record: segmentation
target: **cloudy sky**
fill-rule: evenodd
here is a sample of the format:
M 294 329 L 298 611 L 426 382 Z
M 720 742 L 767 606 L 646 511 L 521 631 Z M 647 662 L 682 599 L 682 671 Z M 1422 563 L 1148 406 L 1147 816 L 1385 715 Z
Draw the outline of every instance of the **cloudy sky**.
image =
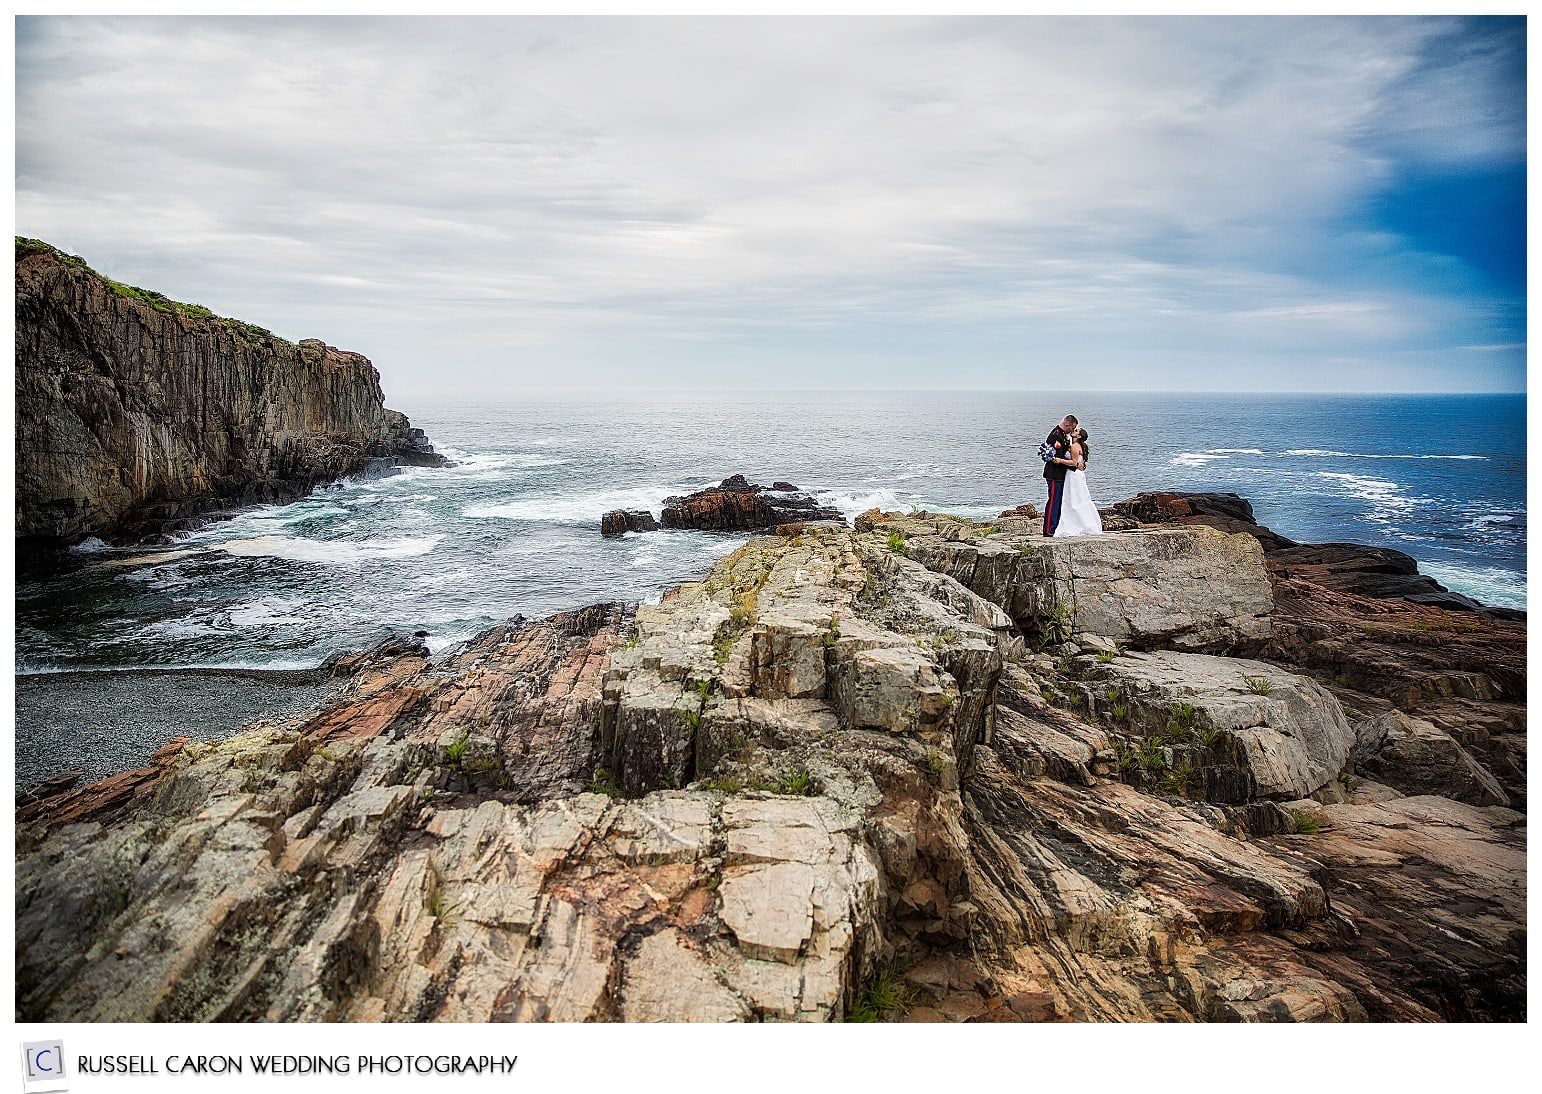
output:
M 871 388 L 1033 390 L 1523 390 L 1525 381 L 1525 29 L 1523 19 L 829 18 L 190 19 L 19 18 L 16 39 L 16 230 L 78 253 L 102 273 L 264 325 L 289 338 L 315 337 L 371 356 L 390 395 L 672 388 Z

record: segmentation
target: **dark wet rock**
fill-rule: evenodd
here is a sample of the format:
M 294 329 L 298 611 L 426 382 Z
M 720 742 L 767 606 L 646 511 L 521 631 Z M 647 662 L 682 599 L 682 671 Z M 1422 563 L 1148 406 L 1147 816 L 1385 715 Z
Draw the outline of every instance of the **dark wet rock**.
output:
M 1286 577 L 1298 577 L 1329 589 L 1382 599 L 1397 599 L 1458 611 L 1473 612 L 1500 619 L 1522 619 L 1526 613 L 1509 609 L 1485 605 L 1470 597 L 1450 591 L 1430 577 L 1419 574 L 1417 561 L 1405 553 L 1391 549 L 1353 544 L 1330 543 L 1278 549 L 1270 553 L 1270 563 Z
M 455 466 L 454 462 L 436 451 L 435 447 L 429 442 L 424 429 L 410 426 L 405 416 L 393 411 L 387 411 L 388 418 L 392 416 L 393 442 L 387 446 L 394 459 L 404 465 L 434 467 Z
M 17 796 L 18 805 L 31 804 L 62 793 L 71 789 L 85 776 L 85 771 L 77 769 L 56 774 L 21 793 Z
M 1297 545 L 1257 523 L 1250 502 L 1236 494 L 1204 492 L 1147 492 L 1114 504 L 1109 508 L 1115 516 L 1136 521 L 1142 524 L 1202 524 L 1231 533 L 1244 532 L 1258 537 L 1266 552 Z
M 664 528 L 681 528 L 712 531 L 758 531 L 774 529 L 778 525 L 804 521 L 837 521 L 844 524 L 844 517 L 837 508 L 820 505 L 810 493 L 786 488 L 791 484 L 781 483 L 769 490 L 751 483 L 742 475 L 734 475 L 722 481 L 719 486 L 694 493 L 665 499 L 661 518 Z
M 392 662 L 402 657 L 411 657 L 426 662 L 431 653 L 423 640 L 429 632 L 418 631 L 409 636 L 395 633 L 388 635 L 372 646 L 361 650 L 339 650 L 328 656 L 316 670 L 322 675 L 335 678 L 354 676 L 370 665 Z
M 660 525 L 650 512 L 643 510 L 616 510 L 605 514 L 601 520 L 601 531 L 603 536 L 615 536 L 630 532 L 646 532 L 659 530 Z

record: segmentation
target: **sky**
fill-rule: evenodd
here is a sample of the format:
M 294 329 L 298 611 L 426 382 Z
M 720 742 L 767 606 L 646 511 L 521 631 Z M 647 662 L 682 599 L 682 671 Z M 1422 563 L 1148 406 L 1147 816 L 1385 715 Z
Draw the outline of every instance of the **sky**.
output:
M 312 336 L 372 358 L 389 397 L 708 389 L 1524 391 L 1525 387 L 1525 23 L 1523 18 L 1019 17 L 164 18 L 22 17 L 16 23 L 16 230 L 78 254 L 103 274 L 265 326 L 292 340 Z

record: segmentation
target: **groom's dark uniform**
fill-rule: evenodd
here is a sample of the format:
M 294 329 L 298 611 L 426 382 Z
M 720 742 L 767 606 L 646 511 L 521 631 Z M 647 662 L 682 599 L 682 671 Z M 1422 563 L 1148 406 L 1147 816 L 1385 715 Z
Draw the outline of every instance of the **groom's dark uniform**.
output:
M 1043 474 L 1048 487 L 1048 498 L 1044 514 L 1043 536 L 1052 537 L 1060 522 L 1064 490 L 1064 482 L 1068 467 L 1063 464 L 1045 461 Z M 1056 459 L 1067 458 L 1070 450 L 1071 438 L 1057 426 L 1047 437 L 1045 443 L 1054 447 Z

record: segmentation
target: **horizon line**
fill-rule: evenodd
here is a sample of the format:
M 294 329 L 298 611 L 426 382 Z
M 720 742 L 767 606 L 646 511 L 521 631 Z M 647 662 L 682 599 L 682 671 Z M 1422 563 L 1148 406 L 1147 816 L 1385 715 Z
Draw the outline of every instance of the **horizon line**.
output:
M 709 388 L 697 386 L 667 388 L 653 387 L 609 388 L 607 394 L 598 394 L 591 388 L 517 389 L 506 394 L 511 397 L 570 395 L 596 399 L 644 394 L 661 395 L 718 394 L 751 395 L 790 394 L 948 394 L 1086 396 L 1113 395 L 1224 395 L 1303 396 L 1471 397 L 1526 396 L 1526 389 L 1471 391 L 1434 390 L 1408 391 L 1399 390 L 1257 389 L 1157 388 L 1088 389 L 850 387 L 846 388 Z M 491 393 L 485 389 L 463 392 L 402 389 L 395 396 L 487 398 Z

